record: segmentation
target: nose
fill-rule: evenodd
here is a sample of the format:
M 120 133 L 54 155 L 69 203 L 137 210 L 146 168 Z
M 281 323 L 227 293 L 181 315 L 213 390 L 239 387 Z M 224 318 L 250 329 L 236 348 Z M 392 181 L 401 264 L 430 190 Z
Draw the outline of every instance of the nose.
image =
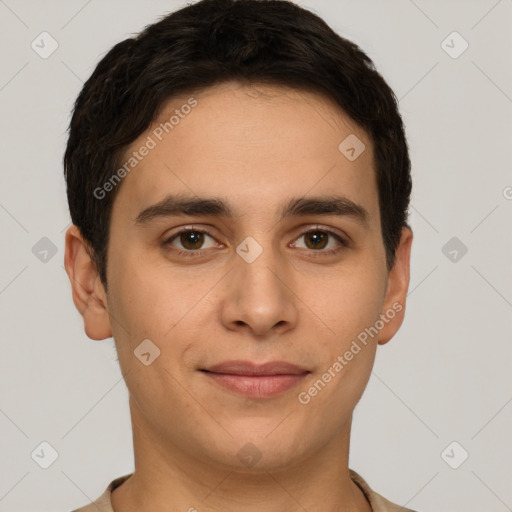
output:
M 285 264 L 270 248 L 265 248 L 261 254 L 256 260 L 249 262 L 238 256 L 234 256 L 234 267 L 227 277 L 227 283 L 224 289 L 224 295 L 221 300 L 221 316 L 222 322 L 227 329 L 232 330 L 246 331 L 261 337 L 278 333 L 283 333 L 295 327 L 298 321 L 297 297 L 293 290 L 293 284 L 290 273 Z

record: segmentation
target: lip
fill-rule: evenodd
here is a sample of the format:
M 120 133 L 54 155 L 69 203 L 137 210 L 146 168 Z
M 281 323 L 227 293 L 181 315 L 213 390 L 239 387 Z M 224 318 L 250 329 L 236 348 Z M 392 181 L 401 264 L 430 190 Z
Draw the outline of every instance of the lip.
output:
M 296 375 L 306 373 L 306 369 L 284 361 L 273 361 L 262 364 L 257 364 L 250 361 L 236 360 L 228 361 L 206 368 L 205 370 L 210 372 L 237 375 L 263 376 L 274 375 Z
M 299 384 L 310 371 L 284 361 L 275 361 L 262 364 L 256 364 L 249 361 L 227 361 L 202 370 L 206 377 L 225 388 L 251 398 L 264 398 L 277 395 Z

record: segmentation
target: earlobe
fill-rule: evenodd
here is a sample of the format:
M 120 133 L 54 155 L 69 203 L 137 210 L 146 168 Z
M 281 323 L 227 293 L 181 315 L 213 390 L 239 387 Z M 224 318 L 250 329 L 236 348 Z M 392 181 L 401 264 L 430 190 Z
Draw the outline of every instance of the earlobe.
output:
M 380 330 L 379 334 L 378 343 L 382 345 L 388 342 L 396 333 L 400 327 L 403 321 L 405 313 L 406 299 L 409 285 L 410 275 L 410 257 L 413 235 L 411 229 L 404 227 L 402 230 L 401 238 L 396 251 L 394 266 L 389 273 L 388 280 L 388 284 L 386 296 L 381 314 L 385 326 Z
M 94 340 L 102 340 L 112 336 L 109 319 L 105 291 L 100 279 L 96 266 L 92 260 L 87 249 L 87 243 L 83 238 L 77 226 L 73 225 L 66 231 L 64 265 L 71 283 L 73 300 L 76 307 L 84 319 L 84 328 L 88 337 Z

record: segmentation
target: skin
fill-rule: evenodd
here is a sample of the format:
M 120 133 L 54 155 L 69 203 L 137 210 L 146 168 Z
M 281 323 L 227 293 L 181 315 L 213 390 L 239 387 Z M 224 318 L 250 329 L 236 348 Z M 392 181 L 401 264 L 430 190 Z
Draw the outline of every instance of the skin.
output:
M 75 305 L 83 316 L 85 331 L 92 340 L 114 337 L 128 391 L 134 440 L 135 474 L 111 494 L 114 512 L 208 511 L 371 511 L 368 501 L 349 477 L 348 460 L 352 413 L 370 377 L 377 345 L 389 342 L 404 320 L 412 233 L 404 227 L 392 272 L 386 270 L 371 140 L 368 135 L 331 101 L 315 94 L 269 85 L 249 86 L 232 82 L 218 85 L 193 95 L 199 104 L 124 178 L 112 207 L 106 293 L 77 227 L 67 230 L 65 264 L 72 286 Z M 260 363 L 282 359 L 311 371 L 298 386 L 269 398 L 248 398 L 214 384 L 199 369 L 236 358 Z M 134 221 L 140 212 L 170 194 L 223 198 L 234 211 L 233 217 L 167 215 L 141 224 Z M 368 215 L 366 225 L 353 216 L 321 215 L 293 216 L 279 221 L 280 207 L 295 197 L 325 197 L 341 195 L 364 207 Z M 348 349 L 358 334 L 374 324 L 396 302 L 403 307 L 307 405 L 299 402 L 297 394 L 307 389 Z M 177 254 L 176 249 L 187 250 L 178 238 L 164 245 L 171 235 L 190 226 L 210 231 L 194 259 Z M 126 152 L 127 156 L 142 145 L 155 126 L 166 119 L 191 96 L 170 99 L 155 122 Z M 366 150 L 352 163 L 340 151 L 337 146 L 351 133 L 365 143 Z M 235 250 L 248 235 L 254 238 L 264 251 L 253 263 L 247 263 Z M 351 240 L 346 248 L 331 236 L 326 247 L 311 244 L 311 236 L 303 234 L 312 229 L 329 230 Z M 143 339 L 150 339 L 160 350 L 160 356 L 146 367 L 133 353 Z M 247 468 L 236 455 L 250 441 L 262 455 L 255 465 Z M 335 254 L 324 254 L 332 248 L 341 250 Z

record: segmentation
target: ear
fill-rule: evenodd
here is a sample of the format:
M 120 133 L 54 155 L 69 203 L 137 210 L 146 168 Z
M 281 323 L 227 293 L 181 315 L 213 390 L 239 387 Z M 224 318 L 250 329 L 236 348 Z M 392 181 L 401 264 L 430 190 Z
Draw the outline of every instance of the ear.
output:
M 402 230 L 401 238 L 395 254 L 395 263 L 388 276 L 388 285 L 385 299 L 381 313 L 381 318 L 385 326 L 379 332 L 378 343 L 382 345 L 388 342 L 396 333 L 402 324 L 405 313 L 406 298 L 409 285 L 410 275 L 410 255 L 413 237 L 413 234 L 410 228 L 404 227 Z
M 76 307 L 84 319 L 84 329 L 88 337 L 94 340 L 102 340 L 112 336 L 107 308 L 106 293 L 98 273 L 96 266 L 89 255 L 87 242 L 83 238 L 77 226 L 73 225 L 66 231 L 64 265 L 71 283 L 73 300 Z

